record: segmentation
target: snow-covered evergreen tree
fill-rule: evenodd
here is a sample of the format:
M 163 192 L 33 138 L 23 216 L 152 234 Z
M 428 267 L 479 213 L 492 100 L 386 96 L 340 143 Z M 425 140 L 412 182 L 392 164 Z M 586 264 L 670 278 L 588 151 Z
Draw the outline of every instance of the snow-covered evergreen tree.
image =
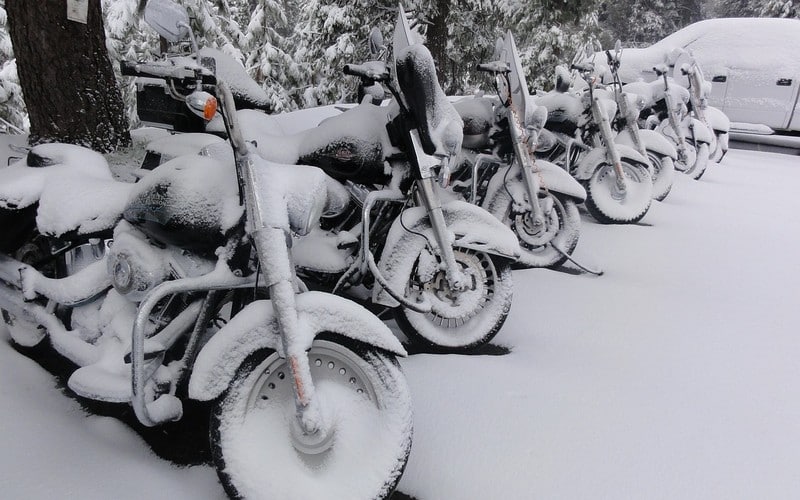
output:
M 595 0 L 579 0 L 572 2 L 564 2 L 557 0 L 501 0 L 500 5 L 506 19 L 505 23 L 513 32 L 527 76 L 528 84 L 534 88 L 548 89 L 552 87 L 554 69 L 557 64 L 569 62 L 581 45 L 595 40 L 598 30 L 598 14 L 599 2 Z
M 674 0 L 622 0 L 612 4 L 604 3 L 599 17 L 603 30 L 601 43 L 605 47 L 611 47 L 618 38 L 627 47 L 649 45 L 676 31 L 681 26 L 681 18 L 678 11 L 678 3 Z
M 105 18 L 106 39 L 109 56 L 113 62 L 114 70 L 120 85 L 126 115 L 130 124 L 134 125 L 139 121 L 136 112 L 136 96 L 134 78 L 121 77 L 119 62 L 124 60 L 133 61 L 151 60 L 159 54 L 159 43 L 158 36 L 152 28 L 148 27 L 144 21 L 137 13 L 138 0 L 103 0 L 103 11 Z
M 350 101 L 356 97 L 358 81 L 341 73 L 345 64 L 362 62 L 369 59 L 368 36 L 372 27 L 377 26 L 387 35 L 393 24 L 397 5 L 391 0 L 309 0 L 300 6 L 299 19 L 291 42 L 294 47 L 292 57 L 297 64 L 299 80 L 304 82 L 305 89 L 301 89 L 305 106 Z
M 11 40 L 8 32 L 7 15 L 4 2 L 0 2 L 0 118 L 18 129 L 27 130 L 29 126 L 29 122 L 19 82 Z
M 242 41 L 241 49 L 245 56 L 245 67 L 251 75 L 267 92 L 270 98 L 272 111 L 278 112 L 296 109 L 302 96 L 297 93 L 303 73 L 301 68 L 287 51 L 289 44 L 289 21 L 285 6 L 280 0 L 254 0 L 254 4 Z
M 794 0 L 768 0 L 759 11 L 759 16 L 764 17 L 793 18 L 800 18 L 800 1 Z

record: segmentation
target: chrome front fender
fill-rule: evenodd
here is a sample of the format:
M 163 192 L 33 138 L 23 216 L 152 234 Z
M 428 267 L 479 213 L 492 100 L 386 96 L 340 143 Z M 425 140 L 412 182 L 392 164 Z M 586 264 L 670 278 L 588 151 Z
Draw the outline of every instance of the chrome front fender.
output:
M 584 181 L 589 179 L 597 168 L 602 164 L 606 164 L 610 163 L 608 159 L 608 151 L 606 146 L 594 148 L 581 158 L 573 176 L 580 181 Z M 615 144 L 621 159 L 637 164 L 640 164 L 649 169 L 649 163 L 646 158 L 631 147 L 621 144 Z
M 661 134 L 653 130 L 645 129 L 640 129 L 639 134 L 645 148 L 648 150 L 663 156 L 667 156 L 675 160 L 677 159 L 677 150 L 671 141 L 667 139 Z M 615 138 L 615 142 L 619 145 L 623 145 L 634 148 L 633 140 L 630 135 L 621 133 Z
M 730 129 L 730 119 L 719 109 L 709 105 L 705 110 L 706 120 L 713 130 L 718 133 L 727 133 Z
M 216 398 L 226 390 L 239 367 L 248 356 L 259 349 L 268 348 L 284 353 L 280 330 L 271 301 L 259 300 L 249 304 L 213 336 L 200 352 L 193 367 L 189 383 L 189 396 L 194 400 L 207 401 Z M 408 354 L 386 325 L 373 314 L 351 300 L 321 292 L 306 292 L 295 296 L 302 338 L 297 340 L 310 348 L 315 337 L 324 332 L 332 332 L 384 350 L 400 356 Z
M 500 169 L 490 180 L 482 206 L 491 213 L 496 213 L 495 208 L 501 203 L 507 206 L 509 192 L 513 198 L 515 204 L 523 204 L 527 200 L 526 189 L 523 183 L 518 166 L 512 165 Z M 586 198 L 586 192 L 583 186 L 562 168 L 550 162 L 542 160 L 536 160 L 535 166 L 540 180 L 541 188 L 551 192 L 564 195 L 572 198 L 581 204 Z
M 484 209 L 475 205 L 459 200 L 452 200 L 443 204 L 443 213 L 447 228 L 453 239 L 453 247 L 473 250 L 516 260 L 520 257 L 521 250 L 517 238 L 513 231 Z M 404 290 L 413 270 L 416 260 L 426 246 L 436 246 L 436 241 L 426 210 L 421 207 L 413 207 L 404 211 L 394 222 L 389 231 L 381 258 L 377 265 L 379 270 L 387 285 L 396 291 Z M 373 293 L 373 302 L 395 308 L 400 304 L 376 283 Z

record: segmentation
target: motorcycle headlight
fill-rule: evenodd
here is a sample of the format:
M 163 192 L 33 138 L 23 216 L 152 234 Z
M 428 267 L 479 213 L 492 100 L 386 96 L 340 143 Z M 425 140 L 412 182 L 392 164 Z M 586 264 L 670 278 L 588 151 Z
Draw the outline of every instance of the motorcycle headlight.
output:
M 112 280 L 112 284 L 117 291 L 124 295 L 131 291 L 133 284 L 133 276 L 131 266 L 126 255 L 122 254 L 117 256 L 110 272 Z

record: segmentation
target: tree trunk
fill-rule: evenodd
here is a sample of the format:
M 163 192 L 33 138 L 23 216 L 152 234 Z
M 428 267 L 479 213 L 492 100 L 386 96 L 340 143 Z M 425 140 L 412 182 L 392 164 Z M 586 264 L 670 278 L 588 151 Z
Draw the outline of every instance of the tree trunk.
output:
M 435 3 L 436 8 L 435 13 L 429 20 L 430 24 L 427 30 L 427 45 L 433 57 L 437 70 L 437 75 L 441 86 L 445 88 L 447 84 L 447 71 L 449 67 L 447 50 L 448 34 L 448 19 L 451 7 L 450 0 L 437 0 Z
M 18 72 L 26 106 L 30 116 L 31 144 L 43 142 L 64 142 L 82 145 L 103 152 L 108 152 L 118 147 L 131 144 L 121 96 L 107 52 L 100 0 L 88 0 L 88 25 L 67 20 L 67 0 L 6 0 L 11 39 L 17 61 Z

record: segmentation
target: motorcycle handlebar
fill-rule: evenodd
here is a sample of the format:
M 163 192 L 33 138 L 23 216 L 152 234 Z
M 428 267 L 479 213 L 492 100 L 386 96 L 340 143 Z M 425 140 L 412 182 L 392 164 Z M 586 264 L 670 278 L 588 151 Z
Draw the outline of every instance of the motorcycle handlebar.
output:
M 494 62 L 477 64 L 476 69 L 478 71 L 491 73 L 498 74 L 504 74 L 510 72 L 510 68 L 508 63 L 501 61 L 492 61 Z
M 570 67 L 571 69 L 576 70 L 580 72 L 590 72 L 594 70 L 593 65 L 589 64 L 585 64 L 573 63 Z
M 146 63 L 125 61 L 121 61 L 120 66 L 122 75 L 140 77 L 162 79 L 176 79 L 180 80 L 187 79 L 196 80 L 199 78 L 203 84 L 212 85 L 216 85 L 216 80 L 215 76 L 199 69 L 193 69 L 181 66 L 175 66 L 156 63 Z
M 343 73 L 347 75 L 356 76 L 378 82 L 389 81 L 390 77 L 388 70 L 384 67 L 380 68 L 366 64 L 361 65 L 357 64 L 348 64 L 343 67 Z

